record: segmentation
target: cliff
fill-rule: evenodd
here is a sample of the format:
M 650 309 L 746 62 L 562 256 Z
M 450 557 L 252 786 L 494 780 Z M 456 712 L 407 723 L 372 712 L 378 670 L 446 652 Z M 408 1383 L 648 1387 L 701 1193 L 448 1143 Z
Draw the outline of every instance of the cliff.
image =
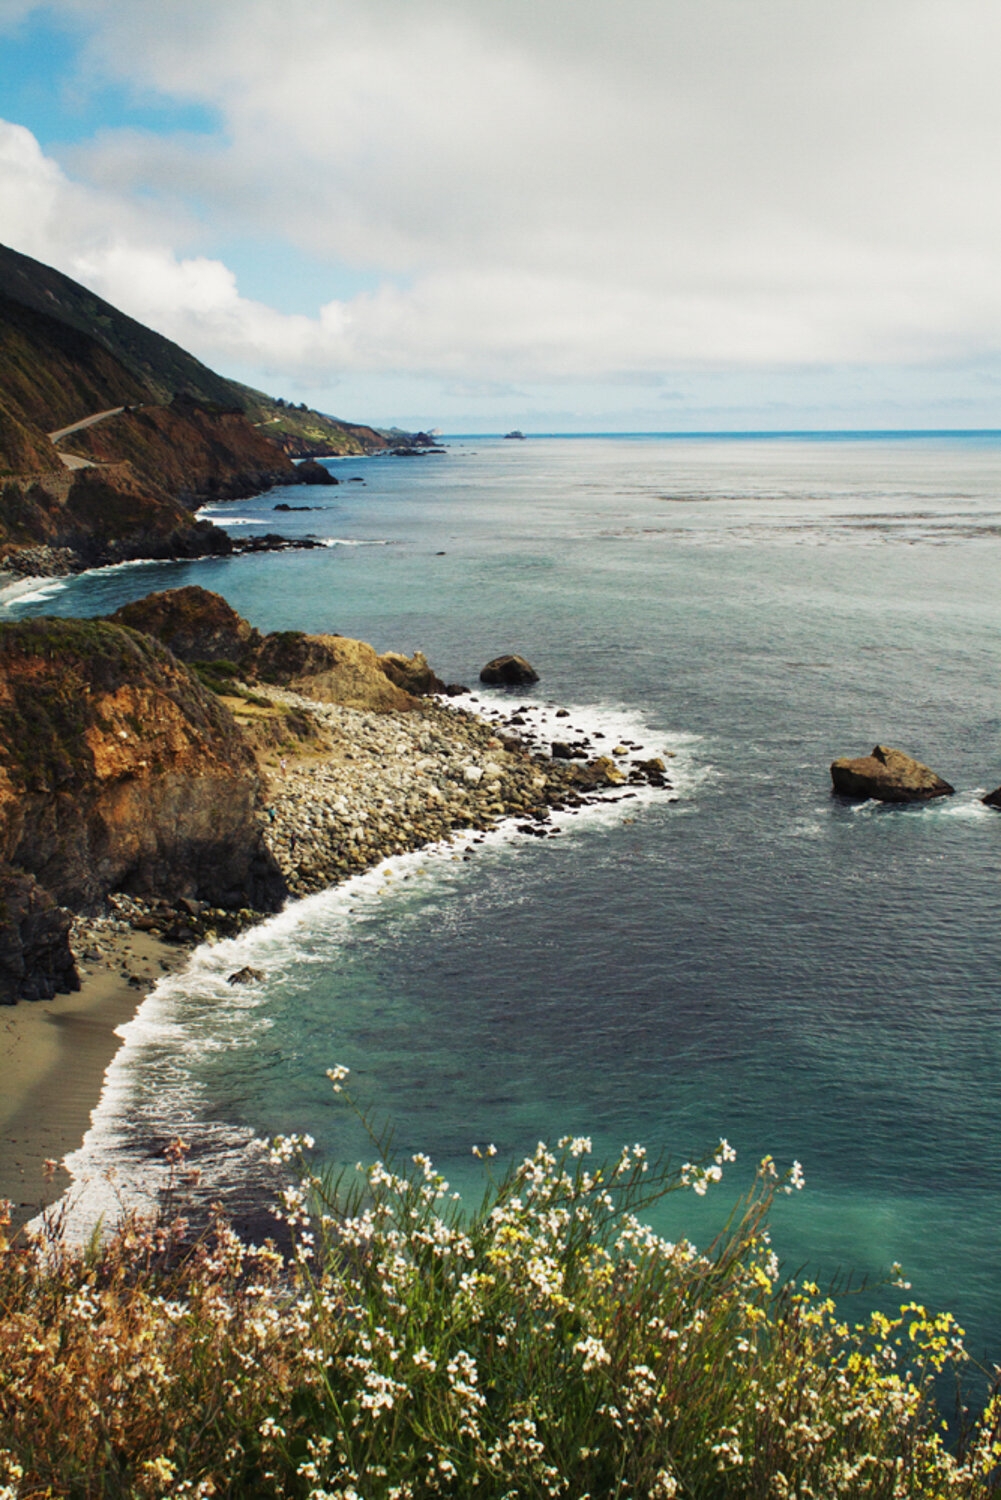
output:
M 184 897 L 231 909 L 277 910 L 288 890 L 263 838 L 259 808 L 264 791 L 253 749 L 316 738 L 318 728 L 293 707 L 263 706 L 245 689 L 234 692 L 234 679 L 280 685 L 313 698 L 373 712 L 406 712 L 441 685 L 422 656 L 379 655 L 370 645 L 342 637 L 284 631 L 262 636 L 219 595 L 194 586 L 148 595 L 104 621 L 44 618 L 0 625 L 0 1002 L 47 995 L 75 984 L 67 911 L 95 912 L 112 892 L 175 902 Z M 227 703 L 247 722 L 245 733 Z
M 362 453 L 384 451 L 389 441 L 378 432 L 277 401 L 217 375 L 176 345 L 132 319 L 62 274 L 0 245 L 0 569 L 17 575 L 69 571 L 135 557 L 194 556 L 233 550 L 222 531 L 196 523 L 190 511 L 209 500 L 240 498 L 279 484 L 306 482 L 291 458 L 317 452 Z M 98 493 L 108 498 L 106 506 L 91 503 Z
M 175 898 L 186 896 L 224 906 L 276 910 L 284 897 L 285 885 L 262 841 L 254 809 L 262 791 L 253 756 L 225 708 L 159 642 L 110 623 L 44 618 L 0 627 L 0 858 L 7 871 L 33 878 L 54 901 L 78 911 L 95 910 L 110 891 Z M 5 928 L 8 978 L 12 945 L 9 919 Z
M 156 485 L 142 484 L 128 464 L 61 472 L 48 478 L 6 482 L 0 491 L 0 557 L 12 571 L 60 573 L 140 558 L 179 558 L 231 554 L 234 543 L 224 531 L 208 522 L 196 520 L 191 511 Z

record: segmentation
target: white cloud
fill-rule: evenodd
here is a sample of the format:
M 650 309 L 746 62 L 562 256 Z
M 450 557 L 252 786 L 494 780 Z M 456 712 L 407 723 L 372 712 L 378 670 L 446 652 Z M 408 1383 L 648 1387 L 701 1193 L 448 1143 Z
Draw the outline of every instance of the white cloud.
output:
M 210 137 L 101 131 L 53 164 L 21 133 L 0 135 L 0 207 L 13 244 L 57 263 L 222 369 L 251 365 L 302 380 L 346 372 L 412 371 L 476 385 L 664 371 L 974 360 L 1001 350 L 1001 195 L 1001 97 L 995 81 L 1001 14 L 991 0 L 839 0 L 619 0 L 421 0 L 325 0 L 171 0 L 64 0 L 61 9 L 90 27 L 86 71 L 218 111 L 222 129 Z M 380 288 L 291 317 L 244 296 L 213 248 L 241 235 L 274 245 L 277 281 L 283 243 L 381 276 Z

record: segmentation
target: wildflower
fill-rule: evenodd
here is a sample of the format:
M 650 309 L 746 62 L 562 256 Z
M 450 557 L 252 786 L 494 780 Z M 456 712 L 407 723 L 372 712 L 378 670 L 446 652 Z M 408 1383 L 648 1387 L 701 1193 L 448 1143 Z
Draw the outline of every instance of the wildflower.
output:
M 342 1088 L 343 1080 L 349 1075 L 350 1069 L 343 1065 L 337 1065 L 327 1070 L 326 1075 L 333 1085 L 333 1090 L 336 1094 L 342 1092 Z
M 583 1355 L 583 1370 L 587 1372 L 599 1367 L 610 1363 L 610 1356 L 602 1340 L 589 1336 L 577 1342 L 574 1346 L 574 1352 Z
M 801 1164 L 798 1160 L 794 1160 L 791 1168 L 787 1174 L 786 1182 L 784 1185 L 784 1190 L 787 1195 L 795 1191 L 800 1190 L 805 1186 L 805 1181 L 802 1169 Z
M 164 1485 L 168 1485 L 177 1473 L 176 1466 L 166 1457 L 161 1455 L 156 1458 L 148 1460 L 143 1464 L 143 1473 L 148 1479 Z

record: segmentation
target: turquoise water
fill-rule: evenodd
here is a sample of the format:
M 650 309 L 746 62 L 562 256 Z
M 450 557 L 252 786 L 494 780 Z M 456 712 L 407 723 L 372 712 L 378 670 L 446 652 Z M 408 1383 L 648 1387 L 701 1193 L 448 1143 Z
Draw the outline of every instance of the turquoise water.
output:
M 150 590 L 193 582 L 220 591 L 261 629 L 333 630 L 428 656 L 443 677 L 474 683 L 481 663 L 504 649 L 525 653 L 542 675 L 530 698 L 570 706 L 572 719 L 674 754 L 679 802 L 641 799 L 568 821 L 561 839 L 506 841 L 391 863 L 392 872 L 302 904 L 237 942 L 200 952 L 188 976 L 167 982 L 146 1004 L 113 1068 L 94 1131 L 73 1166 L 83 1176 L 114 1160 L 124 1182 L 143 1178 L 150 1142 L 183 1125 L 197 1140 L 208 1175 L 238 1177 L 250 1135 L 308 1129 L 329 1161 L 369 1155 L 362 1133 L 330 1094 L 323 1070 L 347 1062 L 360 1100 L 393 1119 L 400 1149 L 428 1151 L 460 1188 L 476 1182 L 469 1146 L 490 1141 L 506 1156 L 566 1132 L 591 1133 L 599 1150 L 637 1139 L 687 1158 L 727 1135 L 739 1156 L 715 1201 L 674 1200 L 664 1227 L 703 1238 L 765 1152 L 803 1163 L 808 1186 L 776 1215 L 775 1246 L 788 1265 L 880 1275 L 900 1259 L 921 1299 L 955 1309 L 977 1350 L 1001 1359 L 1001 1297 L 994 1270 L 1000 1175 L 1001 1058 L 997 918 L 1001 818 L 977 800 L 1001 781 L 1001 719 L 996 648 L 1001 617 L 1001 439 L 985 433 L 968 438 L 454 440 L 446 457 L 338 461 L 336 491 L 296 490 L 212 509 L 235 532 L 301 529 L 336 542 L 324 551 L 116 569 L 21 597 L 10 612 L 100 613 Z M 919 809 L 845 805 L 830 798 L 828 762 L 879 742 L 901 745 L 955 783 L 957 796 Z M 239 957 L 267 970 L 261 991 L 233 992 L 224 982 Z M 279 499 L 318 510 L 274 516 Z

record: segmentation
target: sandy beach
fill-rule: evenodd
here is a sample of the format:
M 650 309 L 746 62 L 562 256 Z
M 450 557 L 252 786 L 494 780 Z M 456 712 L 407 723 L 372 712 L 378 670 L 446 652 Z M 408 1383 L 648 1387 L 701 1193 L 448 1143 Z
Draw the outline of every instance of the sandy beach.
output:
M 121 1043 L 115 1029 L 129 1020 L 156 979 L 186 962 L 187 951 L 136 931 L 107 933 L 101 939 L 107 954 L 81 963 L 82 989 L 77 993 L 0 1008 L 0 1197 L 12 1200 L 14 1225 L 23 1223 L 63 1194 L 71 1179 L 60 1162 L 81 1144 L 100 1096 L 105 1071 Z M 47 1176 L 46 1160 L 61 1164 Z

